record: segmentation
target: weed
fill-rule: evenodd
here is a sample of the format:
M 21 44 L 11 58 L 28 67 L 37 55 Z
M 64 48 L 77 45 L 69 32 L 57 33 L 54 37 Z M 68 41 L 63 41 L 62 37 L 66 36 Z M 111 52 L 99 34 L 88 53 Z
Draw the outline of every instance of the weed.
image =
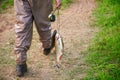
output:
M 91 66 L 91 70 L 89 72 L 88 77 L 84 80 L 120 80 L 120 76 L 119 78 L 120 72 L 120 45 L 120 26 L 120 4 L 119 6 L 120 1 L 118 0 L 98 0 L 98 3 L 99 5 L 97 9 L 94 14 L 95 15 L 97 19 L 97 23 L 94 23 L 101 28 L 101 30 L 96 36 L 95 41 L 94 39 L 94 44 L 92 44 L 88 51 L 92 54 L 88 54 L 87 62 L 89 62 Z

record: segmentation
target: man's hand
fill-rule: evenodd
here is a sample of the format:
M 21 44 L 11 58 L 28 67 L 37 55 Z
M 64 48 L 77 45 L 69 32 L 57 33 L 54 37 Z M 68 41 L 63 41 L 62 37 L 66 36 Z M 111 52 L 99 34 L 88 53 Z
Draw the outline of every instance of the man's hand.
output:
M 62 0 L 56 0 L 56 8 L 59 9 L 61 8 Z

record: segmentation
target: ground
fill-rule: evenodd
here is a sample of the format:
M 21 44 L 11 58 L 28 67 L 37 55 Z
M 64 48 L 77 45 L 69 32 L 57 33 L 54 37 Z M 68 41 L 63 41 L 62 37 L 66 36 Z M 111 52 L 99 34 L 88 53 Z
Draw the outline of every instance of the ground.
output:
M 32 43 L 31 47 L 27 54 L 28 54 L 28 62 L 27 60 L 29 72 L 27 74 L 26 73 L 24 78 L 19 78 L 15 76 L 15 64 L 13 51 L 14 43 L 14 34 L 15 36 L 14 29 L 15 17 L 14 13 L 13 8 L 8 10 L 9 11 L 5 14 L 0 14 L 0 72 L 0 80 L 82 80 L 86 75 L 87 77 L 86 70 L 90 67 L 86 64 L 85 59 L 85 52 L 88 48 L 94 37 L 96 32 L 99 30 L 94 27 L 91 27 L 90 23 L 93 18 L 92 15 L 92 13 L 96 6 L 96 4 L 95 0 L 78 0 L 74 3 L 68 8 L 64 10 L 60 11 L 60 27 L 60 32 L 63 38 L 64 42 L 64 54 L 62 60 L 62 67 L 59 69 L 58 69 L 54 67 L 56 59 L 56 55 L 53 49 L 50 55 L 47 56 L 43 55 L 42 50 L 41 44 L 39 40 L 38 33 L 37 33 L 35 28 L 34 27 L 34 31 Z M 57 22 L 53 23 L 52 24 L 52 30 L 56 29 L 57 23 L 56 25 Z

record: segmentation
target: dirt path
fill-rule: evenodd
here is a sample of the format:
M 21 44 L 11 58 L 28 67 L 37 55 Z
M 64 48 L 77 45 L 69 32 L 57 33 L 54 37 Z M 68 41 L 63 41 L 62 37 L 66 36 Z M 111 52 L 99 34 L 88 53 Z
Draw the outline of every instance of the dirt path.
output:
M 91 19 L 92 12 L 96 6 L 95 0 L 79 0 L 73 4 L 70 8 L 62 11 L 61 14 L 61 34 L 63 37 L 65 46 L 65 50 L 62 63 L 62 67 L 59 69 L 58 69 L 54 67 L 55 61 L 55 56 L 54 49 L 49 56 L 44 56 L 42 52 L 41 44 L 39 41 L 38 35 L 35 29 L 34 30 L 33 38 L 31 48 L 28 52 L 28 63 L 29 73 L 25 74 L 25 77 L 20 79 L 20 80 L 80 80 L 86 76 L 85 70 L 89 67 L 84 63 L 84 52 L 89 46 L 95 34 L 96 31 L 97 33 L 97 29 L 90 27 L 90 25 L 89 23 Z M 12 28 L 11 30 L 11 24 L 13 27 L 13 22 L 15 22 L 15 18 L 14 20 L 13 17 L 8 17 L 12 20 L 10 22 L 6 23 L 5 21 L 1 21 L 1 26 L 10 26 L 10 30 L 7 29 L 4 33 L 2 28 L 0 29 L 2 33 L 0 33 L 0 46 L 1 46 L 0 50 L 0 55 L 4 56 L 1 58 L 0 56 L 0 79 L 11 80 L 15 80 L 20 78 L 18 78 L 15 77 L 14 69 L 15 65 L 13 54 L 12 55 L 13 51 L 12 52 L 14 41 L 14 37 L 11 35 L 14 35 L 14 32 Z M 53 30 L 55 29 L 56 23 L 52 23 Z M 4 16 L 0 16 L 0 18 L 4 19 Z M 14 16 L 12 12 L 10 15 Z M 5 60 L 3 59 L 6 58 Z

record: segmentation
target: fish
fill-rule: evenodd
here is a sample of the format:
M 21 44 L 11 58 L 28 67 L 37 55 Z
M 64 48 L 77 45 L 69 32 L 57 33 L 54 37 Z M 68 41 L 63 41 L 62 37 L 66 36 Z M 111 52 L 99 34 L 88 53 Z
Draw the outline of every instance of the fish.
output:
M 55 38 L 55 46 L 56 60 L 56 65 L 54 65 L 58 68 L 60 68 L 63 54 L 64 50 L 64 46 L 63 39 L 59 32 L 56 30 L 54 30 Z

